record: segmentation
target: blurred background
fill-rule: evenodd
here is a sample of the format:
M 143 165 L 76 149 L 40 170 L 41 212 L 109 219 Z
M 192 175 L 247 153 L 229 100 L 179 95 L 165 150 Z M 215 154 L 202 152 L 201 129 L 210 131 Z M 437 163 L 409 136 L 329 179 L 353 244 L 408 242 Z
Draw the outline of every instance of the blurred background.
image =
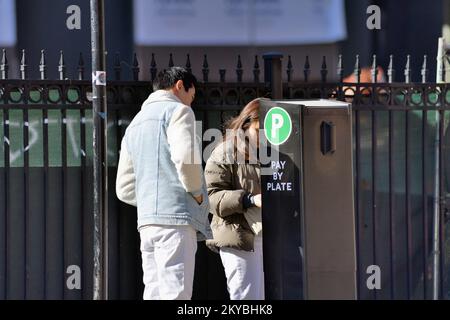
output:
M 112 67 L 115 53 L 120 52 L 123 66 L 131 63 L 135 51 L 140 65 L 148 69 L 153 52 L 158 66 L 167 66 L 169 53 L 173 54 L 173 62 L 184 66 L 188 52 L 194 73 L 201 75 L 203 55 L 207 53 L 209 64 L 218 70 L 211 69 L 210 81 L 218 80 L 220 68 L 232 70 L 236 67 L 237 55 L 241 55 L 243 67 L 252 69 L 255 55 L 270 51 L 280 51 L 286 56 L 291 55 L 294 69 L 293 80 L 301 79 L 305 56 L 309 55 L 313 71 L 311 79 L 320 78 L 320 65 L 323 54 L 327 56 L 329 68 L 334 68 L 339 53 L 343 53 L 345 73 L 350 74 L 353 70 L 355 54 L 360 54 L 361 67 L 369 65 L 372 54 L 377 54 L 379 64 L 386 70 L 390 53 L 394 55 L 398 69 L 403 68 L 406 61 L 406 54 L 411 54 L 412 80 L 418 82 L 424 53 L 430 57 L 430 74 L 435 75 L 435 59 L 437 52 L 437 39 L 445 29 L 447 0 L 423 1 L 419 0 L 189 0 L 107 0 L 106 5 L 106 29 L 109 75 L 112 75 Z M 30 67 L 29 78 L 37 78 L 40 49 L 46 49 L 49 67 L 49 78 L 56 78 L 57 67 L 51 69 L 51 64 L 57 64 L 60 49 L 64 51 L 68 67 L 68 78 L 75 74 L 79 53 L 84 53 L 86 64 L 90 69 L 90 21 L 89 0 L 0 0 L 0 48 L 6 48 L 10 65 L 11 78 L 15 78 L 18 71 L 19 50 L 27 49 L 27 63 Z M 370 30 L 365 26 L 369 15 L 366 10 L 372 3 L 381 7 L 381 30 Z M 66 12 L 70 5 L 79 5 L 81 16 L 80 29 L 69 30 L 65 25 L 71 14 Z M 141 72 L 140 76 L 144 81 L 150 78 L 150 72 Z M 248 72 L 243 75 L 244 81 L 251 79 L 252 74 Z M 330 77 L 335 76 L 335 72 L 330 72 Z

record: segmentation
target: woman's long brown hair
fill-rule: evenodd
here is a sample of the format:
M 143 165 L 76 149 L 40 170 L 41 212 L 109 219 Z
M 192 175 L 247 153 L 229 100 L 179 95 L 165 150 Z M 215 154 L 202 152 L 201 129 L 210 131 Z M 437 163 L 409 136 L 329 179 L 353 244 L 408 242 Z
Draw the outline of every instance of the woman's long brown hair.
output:
M 234 138 L 234 152 L 236 156 L 238 142 L 236 133 L 240 130 L 245 133 L 254 121 L 259 121 L 259 117 L 260 103 L 261 98 L 257 98 L 249 102 L 242 110 L 239 115 L 235 117 L 230 119 L 225 123 L 224 128 L 224 141 L 229 138 Z M 248 151 L 248 145 L 245 148 L 245 156 L 247 160 L 249 156 Z M 232 133 L 230 137 L 228 133 Z
M 238 116 L 230 119 L 225 123 L 224 128 L 226 130 L 236 130 L 241 129 L 245 131 L 248 129 L 253 121 L 259 121 L 260 97 L 249 102 L 243 109 Z M 226 131 L 225 136 L 226 138 Z

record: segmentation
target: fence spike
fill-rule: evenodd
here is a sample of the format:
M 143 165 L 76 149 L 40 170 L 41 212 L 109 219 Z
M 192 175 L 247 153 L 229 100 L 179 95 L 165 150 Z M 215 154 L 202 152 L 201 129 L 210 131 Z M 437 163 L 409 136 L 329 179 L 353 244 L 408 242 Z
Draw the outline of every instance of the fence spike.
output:
M 2 49 L 2 54 L 1 65 L 6 65 L 7 63 L 6 49 Z
M 388 68 L 387 75 L 388 73 L 388 83 L 393 83 L 395 78 L 395 71 L 393 63 L 393 59 L 394 57 L 391 53 Z
M 288 60 L 286 74 L 287 72 L 287 80 L 289 83 L 292 79 L 293 67 L 292 62 L 291 55 L 288 55 Z
M 411 81 L 411 77 L 410 60 L 410 56 L 408 53 L 404 72 L 405 78 L 405 83 L 410 83 Z
M 120 53 L 116 51 L 114 61 L 114 65 L 113 67 L 115 76 L 115 80 L 121 80 L 121 62 Z
M 304 81 L 307 82 L 308 82 L 309 76 L 311 71 L 310 68 L 309 56 L 307 55 L 305 60 L 304 69 Z
M 185 68 L 186 66 L 186 68 L 189 73 L 192 73 L 190 58 L 190 54 L 187 54 L 187 58 Z
M 151 63 L 150 64 L 150 68 L 151 80 L 154 81 L 156 77 L 157 69 L 157 65 L 155 59 L 155 55 L 156 54 L 152 53 Z
M 427 55 L 424 55 L 424 57 L 421 72 L 422 79 L 422 83 L 426 83 L 428 79 L 428 75 L 429 71 L 427 68 Z
M 321 78 L 322 82 L 326 82 L 327 78 L 327 73 L 328 73 L 326 61 L 326 56 L 323 56 L 321 70 Z
M 26 52 L 24 48 L 22 51 L 22 52 L 20 68 L 21 79 L 23 80 L 27 78 L 27 71 L 26 56 Z
M 66 68 L 64 58 L 63 50 L 60 50 L 60 55 L 58 67 L 59 77 L 60 80 L 65 80 L 66 78 Z
M 446 55 L 442 55 L 442 67 L 440 71 L 440 79 L 444 82 L 445 82 L 446 72 L 445 64 L 446 62 Z
M 140 71 L 139 64 L 136 53 L 134 53 L 133 64 L 132 70 L 133 72 L 133 79 L 134 81 L 138 81 L 139 79 L 139 73 Z
M 174 66 L 173 57 L 172 53 L 170 53 L 169 61 L 168 66 L 170 68 Z
M 357 54 L 354 68 L 354 74 L 356 79 L 356 83 L 360 83 L 360 79 L 361 71 L 360 65 L 359 54 Z
M 377 65 L 377 59 L 376 54 L 374 54 L 373 57 L 371 71 L 371 79 L 372 83 L 377 83 L 378 70 Z
M 9 69 L 7 57 L 6 53 L 6 49 L 3 49 L 2 52 L 2 57 L 0 63 L 0 67 L 1 77 L 0 79 L 4 79 L 2 80 L 8 79 L 8 69 Z
M 339 81 L 340 82 L 342 82 L 344 77 L 344 72 L 343 65 L 342 54 L 339 54 L 338 56 L 337 73 Z
M 47 68 L 45 54 L 45 50 L 41 50 L 40 60 L 39 67 L 40 76 L 41 80 L 43 80 L 47 79 Z
M 255 83 L 259 83 L 260 71 L 259 66 L 258 55 L 255 55 L 255 59 L 253 72 L 254 76 L 254 81 Z
M 236 71 L 237 77 L 237 82 L 242 82 L 243 69 L 242 68 L 241 56 L 239 55 L 238 54 L 238 59 Z
M 241 57 L 239 54 L 238 56 L 237 69 L 242 69 L 242 66 Z
M 219 69 L 220 78 L 220 82 L 225 82 L 226 69 Z
M 204 82 L 208 82 L 209 67 L 207 59 L 207 55 L 205 53 L 204 55 L 203 63 L 202 67 L 203 79 Z
M 77 69 L 78 73 L 78 80 L 84 80 L 84 72 L 85 68 L 83 56 L 81 52 L 80 52 L 79 56 L 78 67 Z

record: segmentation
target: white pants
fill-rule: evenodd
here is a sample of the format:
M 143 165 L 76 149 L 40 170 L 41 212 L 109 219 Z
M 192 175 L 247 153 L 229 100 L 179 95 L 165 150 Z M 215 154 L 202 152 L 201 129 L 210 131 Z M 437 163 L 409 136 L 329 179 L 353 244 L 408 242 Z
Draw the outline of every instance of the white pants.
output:
M 197 248 L 196 232 L 194 228 L 186 225 L 174 226 L 152 225 L 144 227 L 140 231 L 143 274 L 143 280 L 145 287 L 143 296 L 144 300 L 190 300 L 192 295 L 195 263 L 195 255 Z
M 262 236 L 256 236 L 254 242 L 254 251 L 251 252 L 224 247 L 220 249 L 220 254 L 225 273 L 227 280 L 227 286 L 231 301 L 232 300 L 265 300 L 264 290 L 263 255 L 262 242 Z

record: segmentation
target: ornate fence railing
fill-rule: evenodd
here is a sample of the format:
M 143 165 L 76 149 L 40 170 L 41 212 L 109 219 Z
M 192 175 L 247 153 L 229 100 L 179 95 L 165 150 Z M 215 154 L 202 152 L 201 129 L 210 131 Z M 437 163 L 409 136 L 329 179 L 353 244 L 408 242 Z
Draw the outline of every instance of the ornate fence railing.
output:
M 407 59 L 404 82 L 394 82 L 395 72 L 392 59 L 387 71 L 387 82 L 380 83 L 379 68 L 375 62 L 370 69 L 360 68 L 357 57 L 353 78 L 344 79 L 342 57 L 338 58 L 337 71 L 329 83 L 325 57 L 315 78 L 307 57 L 303 69 L 303 80 L 293 80 L 293 58 L 288 56 L 285 73 L 287 81 L 283 82 L 282 55 L 270 54 L 264 56 L 264 68 L 260 68 L 257 56 L 251 72 L 254 81 L 242 82 L 244 70 L 239 56 L 233 83 L 226 81 L 227 70 L 219 69 L 219 82 L 211 82 L 208 61 L 205 55 L 193 108 L 204 129 L 221 127 L 226 119 L 236 114 L 249 101 L 257 97 L 296 99 L 324 98 L 351 101 L 354 112 L 354 138 L 355 197 L 358 261 L 358 295 L 360 299 L 430 299 L 437 294 L 439 298 L 449 298 L 449 233 L 448 218 L 450 173 L 449 168 L 449 151 L 450 89 L 449 85 L 427 82 L 426 57 L 421 71 L 422 83 L 411 82 L 411 70 Z M 21 79 L 8 79 L 9 68 L 4 51 L 0 61 L 0 201 L 0 299 L 92 299 L 93 218 L 92 213 L 92 84 L 85 79 L 85 66 L 81 55 L 73 81 L 67 78 L 67 70 L 62 53 L 58 65 L 58 80 L 48 80 L 45 55 L 42 51 L 39 69 L 40 79 L 27 79 L 26 55 L 23 51 L 19 73 Z M 109 298 L 141 298 L 142 284 L 135 209 L 116 200 L 114 183 L 121 139 L 127 126 L 151 91 L 151 81 L 139 81 L 141 69 L 136 58 L 131 64 L 132 79 L 123 81 L 120 57 L 115 55 L 113 79 L 107 83 L 108 115 L 108 171 Z M 219 258 L 200 244 L 197 256 L 194 298 L 225 298 L 227 293 Z M 366 285 L 367 269 L 369 265 L 378 265 L 382 271 L 381 290 L 369 290 Z M 81 289 L 71 289 L 66 285 L 70 275 L 69 266 L 79 266 L 82 276 Z M 149 69 L 150 79 L 154 79 L 159 69 L 153 55 Z M 365 72 L 371 76 L 361 83 Z M 185 66 L 191 68 L 189 55 Z M 168 66 L 174 65 L 170 56 Z M 265 79 L 259 79 L 262 70 Z

